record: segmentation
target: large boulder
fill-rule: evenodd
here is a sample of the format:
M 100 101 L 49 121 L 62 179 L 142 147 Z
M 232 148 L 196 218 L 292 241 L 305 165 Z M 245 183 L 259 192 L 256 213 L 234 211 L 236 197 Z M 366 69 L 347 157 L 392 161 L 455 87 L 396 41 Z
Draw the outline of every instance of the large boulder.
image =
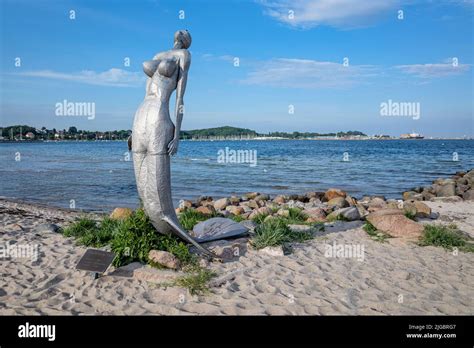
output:
M 417 217 L 426 218 L 430 217 L 431 215 L 431 208 L 424 203 L 419 201 L 405 201 L 403 206 L 403 210 Z
M 200 222 L 194 226 L 193 230 L 193 234 L 196 241 L 201 242 L 206 242 L 215 240 L 228 238 L 246 234 L 249 229 L 245 226 L 230 219 L 217 217 Z
M 334 188 L 330 188 L 325 192 L 324 197 L 326 201 L 329 201 L 337 197 L 340 197 L 344 198 L 346 197 L 346 193 L 343 191 L 339 189 Z
M 211 205 L 208 205 L 204 206 L 198 206 L 200 207 L 196 208 L 196 211 L 201 213 L 205 215 L 211 215 L 215 213 L 215 210 L 213 206 Z
M 382 210 L 369 214 L 366 218 L 376 229 L 393 237 L 397 237 L 409 240 L 418 240 L 422 236 L 424 228 L 423 225 L 413 221 L 404 216 L 402 210 L 392 209 L 385 210 Z
M 456 191 L 455 182 L 453 179 L 437 179 L 433 185 L 433 187 L 434 191 L 437 197 L 445 197 L 454 196 L 456 195 Z

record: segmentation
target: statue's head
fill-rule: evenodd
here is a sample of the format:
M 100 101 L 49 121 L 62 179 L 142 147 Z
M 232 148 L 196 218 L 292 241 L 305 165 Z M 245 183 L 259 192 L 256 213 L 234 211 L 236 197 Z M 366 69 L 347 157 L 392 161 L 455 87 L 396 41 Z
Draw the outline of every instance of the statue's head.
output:
M 175 46 L 180 46 L 180 48 L 187 49 L 190 47 L 192 40 L 190 33 L 186 30 L 178 30 L 174 35 L 174 42 Z

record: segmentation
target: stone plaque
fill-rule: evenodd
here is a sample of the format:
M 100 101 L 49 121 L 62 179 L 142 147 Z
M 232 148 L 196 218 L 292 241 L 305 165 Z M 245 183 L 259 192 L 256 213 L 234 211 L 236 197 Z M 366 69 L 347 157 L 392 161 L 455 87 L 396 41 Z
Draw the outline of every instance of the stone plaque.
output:
M 81 270 L 97 273 L 104 273 L 110 265 L 115 257 L 115 253 L 100 250 L 92 249 L 88 249 L 82 257 L 76 266 L 76 269 Z

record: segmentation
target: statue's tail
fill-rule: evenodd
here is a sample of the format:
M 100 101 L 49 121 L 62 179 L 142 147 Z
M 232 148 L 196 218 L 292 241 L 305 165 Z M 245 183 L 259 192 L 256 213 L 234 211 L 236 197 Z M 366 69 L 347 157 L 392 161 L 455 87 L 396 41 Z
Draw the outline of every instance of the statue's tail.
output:
M 175 234 L 176 234 L 182 239 L 190 243 L 197 248 L 200 253 L 208 257 L 216 259 L 220 259 L 218 257 L 207 249 L 202 246 L 198 243 L 178 224 L 172 219 L 167 216 L 165 216 L 161 218 L 164 221 L 169 225 Z

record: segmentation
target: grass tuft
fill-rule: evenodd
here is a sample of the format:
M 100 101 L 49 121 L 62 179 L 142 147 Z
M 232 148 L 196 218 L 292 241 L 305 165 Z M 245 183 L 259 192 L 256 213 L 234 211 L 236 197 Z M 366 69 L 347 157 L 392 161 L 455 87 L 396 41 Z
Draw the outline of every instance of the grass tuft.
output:
M 374 240 L 383 243 L 390 237 L 386 234 L 377 230 L 370 222 L 366 221 L 366 222 L 363 227 L 364 231 Z
M 187 288 L 191 295 L 200 295 L 205 294 L 210 292 L 209 286 L 209 282 L 212 278 L 216 276 L 216 273 L 208 269 L 202 268 L 198 268 L 186 275 L 175 280 L 172 285 L 174 285 L 182 287 Z
M 254 236 L 250 242 L 256 249 L 261 249 L 270 246 L 284 245 L 286 243 L 297 242 L 301 242 L 312 239 L 312 233 L 291 231 L 287 224 L 286 220 L 283 218 L 274 218 L 261 223 L 256 227 Z
M 419 244 L 422 246 L 432 245 L 442 247 L 448 250 L 452 250 L 455 248 L 465 252 L 474 252 L 474 246 L 468 237 L 461 232 L 455 225 L 451 225 L 447 226 L 443 225 L 433 225 L 425 225 L 424 232 L 421 240 Z

